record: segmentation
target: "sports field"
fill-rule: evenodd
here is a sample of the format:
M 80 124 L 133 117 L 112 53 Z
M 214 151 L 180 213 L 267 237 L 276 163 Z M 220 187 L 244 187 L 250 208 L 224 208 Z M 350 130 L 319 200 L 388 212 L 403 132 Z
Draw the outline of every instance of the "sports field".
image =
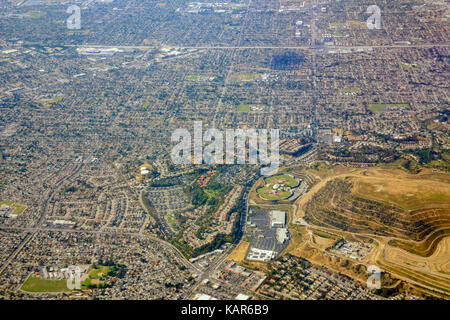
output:
M 411 106 L 408 104 L 403 103 L 391 104 L 388 103 L 384 104 L 372 104 L 368 105 L 368 110 L 369 110 L 376 113 L 384 111 L 387 108 L 393 108 L 397 109 L 402 108 L 408 108 Z
M 299 183 L 299 182 L 294 179 L 294 177 L 288 174 L 279 174 L 281 175 L 276 175 L 265 179 L 266 183 L 271 184 L 281 184 L 286 185 L 292 188 L 297 187 Z
M 4 201 L 0 201 L 0 207 L 5 205 L 10 207 L 15 209 L 14 210 L 12 213 L 13 214 L 19 215 L 23 213 L 26 210 L 27 206 L 21 204 L 15 203 L 11 201 L 7 200 L 2 200 Z
M 52 280 L 42 279 L 31 274 L 21 287 L 21 290 L 29 292 L 39 293 L 43 293 L 47 292 L 51 293 L 64 292 L 68 292 L 71 290 L 67 286 L 67 280 L 61 279 L 63 280 Z
M 297 187 L 300 183 L 294 179 L 294 177 L 288 174 L 281 174 L 270 177 L 264 179 L 264 186 L 257 189 L 257 192 L 260 197 L 266 200 L 280 200 L 288 198 L 293 192 L 291 189 Z

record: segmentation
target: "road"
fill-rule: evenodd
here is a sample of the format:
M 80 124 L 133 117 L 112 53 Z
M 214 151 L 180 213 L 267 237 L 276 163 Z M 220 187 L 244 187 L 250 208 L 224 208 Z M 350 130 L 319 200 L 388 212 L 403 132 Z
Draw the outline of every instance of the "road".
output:
M 198 268 L 187 259 L 183 255 L 177 248 L 170 243 L 153 235 L 145 234 L 142 228 L 137 232 L 128 232 L 120 230 L 115 231 L 111 230 L 104 231 L 100 230 L 81 230 L 66 228 L 42 227 L 44 222 L 48 207 L 48 203 L 52 199 L 53 195 L 64 182 L 74 177 L 82 167 L 82 163 L 74 166 L 72 172 L 59 180 L 55 184 L 46 194 L 42 203 L 40 212 L 40 216 L 34 227 L 0 227 L 0 230 L 18 231 L 18 230 L 29 233 L 3 265 L 0 270 L 1 275 L 11 262 L 20 252 L 29 241 L 40 231 L 45 231 L 92 234 L 105 235 L 118 234 L 150 239 L 158 243 L 167 250 L 173 253 L 177 260 L 183 265 L 189 268 L 192 273 L 200 276 L 197 279 L 196 284 L 192 289 L 183 296 L 186 298 L 190 298 L 205 279 L 213 279 L 227 286 L 233 285 L 214 276 L 218 269 L 240 242 L 242 237 L 249 208 L 248 199 L 251 191 L 251 187 L 246 187 L 242 196 L 245 202 L 244 205 L 245 208 L 239 217 L 240 221 L 240 230 L 237 235 L 236 240 L 224 253 L 211 264 L 207 270 L 203 271 Z M 264 299 L 270 298 L 243 288 L 239 288 L 240 291 L 253 296 L 257 296 Z M 143 204 L 142 193 L 140 195 L 140 202 L 146 212 L 147 210 Z
M 425 48 L 444 47 L 442 48 L 450 47 L 450 44 L 410 44 L 376 45 L 346 46 L 327 46 L 319 47 L 311 45 L 307 46 L 179 46 L 170 44 L 157 46 L 144 46 L 140 45 L 130 46 L 119 45 L 115 46 L 111 45 L 93 44 L 76 45 L 68 44 L 66 45 L 58 45 L 60 46 L 80 48 L 115 48 L 129 50 L 137 49 L 142 50 L 161 49 L 159 48 L 166 47 L 184 50 L 194 49 L 205 50 L 218 50 L 222 49 L 227 50 L 232 50 L 236 49 L 240 50 L 251 49 L 287 49 L 314 50 L 331 49 L 329 50 L 352 49 L 358 50 L 358 49 L 381 48 Z M 31 45 L 35 43 L 25 43 Z
M 39 219 L 37 221 L 34 228 L 29 228 L 28 231 L 26 227 L 22 230 L 30 232 L 14 251 L 8 258 L 5 263 L 1 266 L 0 271 L 0 276 L 12 261 L 20 252 L 24 247 L 34 236 L 41 228 L 45 220 L 45 216 L 47 212 L 48 204 L 57 188 L 62 185 L 63 182 L 70 179 L 76 175 L 82 167 L 82 163 L 78 163 L 74 165 L 71 174 L 61 177 L 50 190 L 46 192 L 41 207 Z M 10 229 L 17 230 L 21 228 L 12 228 Z M 1 229 L 7 229 L 9 228 L 0 228 Z
M 238 231 L 236 239 L 234 243 L 224 251 L 224 253 L 213 262 L 206 270 L 202 272 L 200 276 L 197 280 L 196 284 L 192 290 L 188 293 L 186 298 L 191 298 L 195 292 L 202 284 L 205 279 L 214 279 L 214 281 L 219 282 L 223 284 L 230 285 L 230 283 L 217 278 L 215 275 L 218 269 L 236 247 L 238 246 L 242 239 L 242 235 L 243 235 L 249 208 L 248 203 L 251 187 L 246 187 L 242 196 L 245 202 L 245 210 L 239 215 L 240 221 L 240 230 Z M 260 295 L 254 292 L 247 290 L 243 288 L 240 288 L 241 291 L 245 291 L 251 295 Z M 255 179 L 258 181 L 259 177 Z
M 70 233 L 83 233 L 87 234 L 108 235 L 116 234 L 121 235 L 128 235 L 136 237 L 145 238 L 149 238 L 160 244 L 168 250 L 172 251 L 180 261 L 182 261 L 185 266 L 194 269 L 196 272 L 201 273 L 201 270 L 199 269 L 183 256 L 181 252 L 175 247 L 171 244 L 155 236 L 147 234 L 142 234 L 138 232 L 128 232 L 117 230 L 118 231 L 110 230 L 106 231 L 88 230 L 81 230 L 65 228 L 31 228 L 9 227 L 0 227 L 0 230 L 19 230 L 32 233 L 35 233 L 39 231 L 65 232 Z

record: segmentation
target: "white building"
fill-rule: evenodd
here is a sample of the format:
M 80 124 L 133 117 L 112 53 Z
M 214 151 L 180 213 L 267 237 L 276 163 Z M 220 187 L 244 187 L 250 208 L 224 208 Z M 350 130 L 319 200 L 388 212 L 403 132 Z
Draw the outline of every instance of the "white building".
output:
M 247 260 L 249 260 L 267 262 L 271 260 L 276 257 L 276 252 L 270 250 L 266 250 L 255 248 L 251 248 L 247 256 Z
M 276 227 L 283 228 L 285 227 L 286 223 L 286 212 L 282 211 L 274 210 L 275 211 L 271 211 L 271 227 L 276 228 Z
M 198 293 L 194 296 L 193 300 L 216 300 L 218 299 L 207 294 L 202 294 Z

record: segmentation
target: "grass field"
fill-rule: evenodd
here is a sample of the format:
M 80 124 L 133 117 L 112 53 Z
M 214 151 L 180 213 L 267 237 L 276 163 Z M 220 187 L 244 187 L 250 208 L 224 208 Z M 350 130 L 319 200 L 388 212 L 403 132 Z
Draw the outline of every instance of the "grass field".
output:
M 110 266 L 97 266 L 97 267 L 92 269 L 89 274 L 89 278 L 94 279 L 100 279 L 106 277 L 111 268 Z
M 186 77 L 186 80 L 191 81 L 197 82 L 200 81 L 211 81 L 217 78 L 215 77 L 217 76 L 210 76 L 194 75 L 190 75 Z
M 280 191 L 276 193 L 270 194 L 268 192 L 269 189 L 267 187 L 263 187 L 259 189 L 258 188 L 257 192 L 261 197 L 267 200 L 277 200 L 284 199 L 290 196 L 291 194 L 291 192 L 287 191 Z
M 41 105 L 45 108 L 49 108 L 54 104 L 60 102 L 63 98 L 63 96 L 62 95 L 51 98 L 45 98 L 36 100 L 37 103 Z
M 186 80 L 191 81 L 199 81 L 203 78 L 201 76 L 197 75 L 189 75 L 191 76 L 187 76 L 186 79 Z
M 290 175 L 286 174 L 281 174 L 270 177 L 264 179 L 264 185 L 256 189 L 257 194 L 263 199 L 272 201 L 275 200 L 281 200 L 287 198 L 292 194 L 292 190 L 285 190 L 281 189 L 279 190 L 275 190 L 274 187 L 277 183 L 280 187 L 287 186 L 291 188 L 297 187 L 299 183 Z
M 62 292 L 68 292 L 72 291 L 67 287 L 67 279 L 55 280 L 42 279 L 31 274 L 21 287 L 21 290 L 29 292 L 49 292 L 53 293 Z M 82 284 L 82 289 L 87 289 L 93 286 L 101 285 L 105 283 L 109 277 L 108 273 L 115 267 L 109 266 L 97 265 L 91 269 L 88 275 Z
M 103 284 L 108 279 L 108 275 L 109 271 L 114 267 L 110 266 L 103 266 L 99 265 L 94 267 L 93 267 L 89 273 L 88 277 L 85 280 L 82 286 L 85 289 L 92 285 L 96 285 L 95 286 Z
M 239 106 L 238 104 L 237 111 L 240 112 L 250 112 L 251 110 L 251 105 L 247 104 L 240 104 Z
M 90 32 L 91 31 L 87 29 L 85 30 L 71 30 L 67 31 L 67 34 L 70 35 L 79 34 L 88 35 Z
M 411 70 L 415 71 L 420 70 L 420 66 L 419 68 L 417 65 L 405 63 L 401 62 L 400 64 L 402 68 L 402 69 L 407 70 Z
M 146 109 L 150 106 L 150 102 L 148 101 L 146 102 L 141 105 L 141 109 Z
M 37 11 L 28 11 L 27 14 L 29 17 L 34 18 L 39 18 L 47 14 L 45 12 Z
M 282 174 L 280 175 L 276 175 L 265 179 L 266 183 L 271 184 L 285 184 L 292 188 L 297 187 L 299 183 L 299 182 L 294 179 L 291 175 L 286 174 Z
M 70 290 L 67 286 L 67 280 L 45 280 L 40 278 L 33 275 L 30 275 L 24 283 L 21 288 L 21 290 L 29 292 L 41 293 L 48 292 L 52 293 L 63 292 L 69 292 Z
M 380 176 L 378 177 L 361 177 L 354 179 L 355 183 L 355 187 L 354 192 L 359 195 L 372 199 L 395 204 L 407 210 L 410 210 L 431 204 L 437 205 L 442 204 L 442 205 L 449 204 L 450 198 L 450 191 L 449 184 L 444 182 L 425 179 L 411 179 L 410 175 L 402 175 L 387 177 Z
M 340 92 L 343 93 L 355 93 L 359 94 L 362 93 L 361 89 L 357 88 L 344 88 L 346 89 L 341 89 Z
M 4 205 L 6 205 L 10 207 L 14 208 L 14 211 L 11 213 L 14 214 L 19 215 L 23 213 L 26 210 L 27 206 L 20 204 L 14 203 L 8 200 L 2 200 L 4 201 L 0 201 L 0 207 Z
M 260 76 L 262 74 L 256 73 L 241 73 L 240 76 L 241 80 L 244 81 L 252 81 L 256 78 Z
M 409 104 L 401 103 L 397 104 L 369 104 L 367 108 L 369 110 L 375 113 L 384 111 L 387 108 L 393 108 L 398 109 L 405 108 L 409 108 L 410 106 Z
M 261 76 L 261 74 L 257 73 L 235 73 L 237 74 L 233 74 L 229 77 L 229 81 L 232 82 L 249 81 L 253 81 L 257 78 Z
M 330 27 L 333 28 L 338 27 L 342 27 L 347 26 L 347 23 L 345 22 L 332 22 L 331 24 L 330 22 Z
M 227 259 L 235 262 L 240 264 L 241 263 L 245 260 L 246 255 L 250 245 L 250 242 L 242 241 L 239 244 L 227 258 Z
M 175 218 L 173 214 L 167 216 L 167 220 L 169 223 L 173 223 L 175 222 Z

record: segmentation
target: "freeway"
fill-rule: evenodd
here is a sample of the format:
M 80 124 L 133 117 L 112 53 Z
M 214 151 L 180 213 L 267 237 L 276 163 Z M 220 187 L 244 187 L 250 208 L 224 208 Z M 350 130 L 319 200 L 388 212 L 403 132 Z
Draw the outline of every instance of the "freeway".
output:
M 66 228 L 56 228 L 42 227 L 44 222 L 48 204 L 57 188 L 65 181 L 73 177 L 79 172 L 81 165 L 75 165 L 71 174 L 60 179 L 51 190 L 47 192 L 41 208 L 40 217 L 38 221 L 34 227 L 0 227 L 0 230 L 20 230 L 29 233 L 5 263 L 0 270 L 0 274 L 4 271 L 9 264 L 19 253 L 23 248 L 33 237 L 37 233 L 41 231 L 67 232 L 72 233 L 81 233 L 107 235 L 116 234 L 126 235 L 143 238 L 151 239 L 173 253 L 179 262 L 190 269 L 193 274 L 199 275 L 193 288 L 185 293 L 183 297 L 187 299 L 192 298 L 192 296 L 201 285 L 204 280 L 209 278 L 228 286 L 233 285 L 216 277 L 218 269 L 241 241 L 245 226 L 249 208 L 249 199 L 251 187 L 246 187 L 242 196 L 244 201 L 244 208 L 239 216 L 240 221 L 239 225 L 240 229 L 237 234 L 235 242 L 204 271 L 201 270 L 192 263 L 174 246 L 170 243 L 153 235 L 144 233 L 142 228 L 137 232 L 129 232 L 122 230 L 109 230 L 105 231 L 99 230 L 81 230 Z M 239 288 L 242 292 L 265 299 L 269 297 L 253 292 L 247 289 Z M 140 197 L 140 201 L 146 212 L 147 208 L 143 205 L 142 197 L 143 195 L 141 192 Z M 256 181 L 259 179 L 256 176 Z
M 239 225 L 240 229 L 237 234 L 235 242 L 229 247 L 225 250 L 223 254 L 212 263 L 200 276 L 197 280 L 196 284 L 192 290 L 188 293 L 186 298 L 191 298 L 195 292 L 202 284 L 205 279 L 213 278 L 217 281 L 226 284 L 231 285 L 226 282 L 215 277 L 217 270 L 228 257 L 241 241 L 245 226 L 249 208 L 248 205 L 248 199 L 250 195 L 251 187 L 246 187 L 246 188 L 242 196 L 245 202 L 245 210 L 242 211 L 239 217 L 240 221 Z M 255 292 L 251 292 L 251 295 L 255 295 Z M 256 180 L 258 181 L 259 176 Z
M 206 279 L 212 278 L 216 281 L 223 283 L 227 283 L 216 277 L 217 270 L 228 257 L 230 253 L 234 250 L 241 241 L 243 236 L 249 210 L 249 201 L 250 193 L 254 184 L 258 181 L 260 177 L 258 175 L 253 182 L 251 187 L 246 187 L 243 197 L 245 202 L 245 210 L 241 213 L 240 218 L 240 229 L 237 237 L 235 242 L 217 259 L 205 270 L 197 280 L 195 287 L 188 293 L 187 298 L 191 298 L 197 289 L 201 286 L 203 281 Z M 317 150 L 313 148 L 295 161 L 288 163 L 291 165 L 295 163 L 302 162 L 308 163 L 316 156 Z M 269 298 L 269 297 L 253 292 L 246 292 L 252 294 L 250 295 L 255 295 L 265 299 Z
M 441 43 L 443 44 L 401 44 L 379 45 L 369 45 L 347 46 L 317 46 L 313 45 L 299 46 L 243 46 L 239 45 L 235 46 L 179 46 L 175 44 L 163 44 L 156 46 L 134 45 L 117 45 L 91 44 L 82 44 L 78 45 L 70 44 L 66 44 L 56 45 L 59 47 L 90 48 L 115 48 L 127 50 L 154 50 L 166 47 L 169 48 L 185 50 L 232 50 L 261 49 L 270 49 L 315 50 L 313 51 L 326 49 L 333 50 L 340 50 L 351 49 L 355 50 L 377 48 L 383 49 L 408 48 L 436 48 L 434 47 L 446 48 L 450 47 L 450 44 Z M 26 42 L 22 45 L 42 45 L 42 43 Z
M 167 47 L 171 47 L 175 49 L 222 49 L 234 50 L 235 49 L 241 50 L 250 49 L 300 49 L 304 50 L 325 49 L 337 50 L 342 49 L 357 49 L 384 48 L 422 48 L 445 47 L 450 47 L 450 44 L 401 44 L 395 45 L 375 45 L 353 46 L 327 46 L 323 47 L 309 46 L 187 46 L 167 45 Z M 63 45 L 69 47 L 92 48 L 108 48 L 131 49 L 141 49 L 145 50 L 152 49 L 158 49 L 166 46 L 162 45 L 157 47 L 155 46 L 116 46 L 96 44 L 92 45 L 86 45 Z

